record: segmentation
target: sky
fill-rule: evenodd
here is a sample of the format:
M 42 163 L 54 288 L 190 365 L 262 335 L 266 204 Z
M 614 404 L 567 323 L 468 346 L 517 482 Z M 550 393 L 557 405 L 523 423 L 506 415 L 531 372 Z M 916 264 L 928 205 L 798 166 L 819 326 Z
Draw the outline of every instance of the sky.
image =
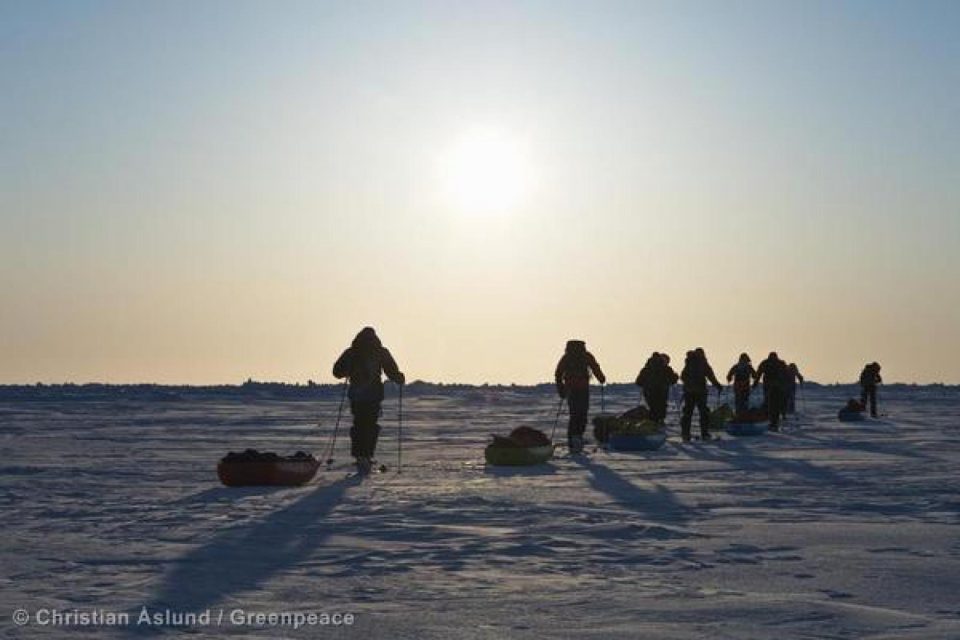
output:
M 0 1 L 0 383 L 75 382 L 223 383 L 259 380 L 332 382 L 331 365 L 363 325 L 374 325 L 410 379 L 452 382 L 530 383 L 550 380 L 567 338 L 583 338 L 612 381 L 631 381 L 651 351 L 665 351 L 681 362 L 684 351 L 702 345 L 718 372 L 745 350 L 757 361 L 774 349 L 817 382 L 855 381 L 864 362 L 881 361 L 887 381 L 960 383 L 960 8 L 953 1 L 307 2 L 179 1 L 107 2 Z

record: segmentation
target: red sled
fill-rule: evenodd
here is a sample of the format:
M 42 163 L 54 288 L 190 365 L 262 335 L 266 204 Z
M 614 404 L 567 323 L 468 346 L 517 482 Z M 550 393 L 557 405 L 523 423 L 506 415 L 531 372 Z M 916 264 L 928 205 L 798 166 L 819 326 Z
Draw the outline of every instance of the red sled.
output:
M 259 486 L 298 486 L 308 483 L 316 474 L 321 463 L 316 460 L 288 460 L 283 459 L 274 461 L 219 461 L 217 471 L 220 481 L 228 487 Z

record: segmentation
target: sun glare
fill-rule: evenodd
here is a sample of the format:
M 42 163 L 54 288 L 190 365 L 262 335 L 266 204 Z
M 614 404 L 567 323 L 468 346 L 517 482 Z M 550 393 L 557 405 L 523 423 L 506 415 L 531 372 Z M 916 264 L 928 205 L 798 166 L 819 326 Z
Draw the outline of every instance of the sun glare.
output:
M 451 147 L 441 161 L 441 172 L 445 197 L 449 204 L 461 211 L 473 214 L 495 214 L 513 211 L 520 207 L 529 194 L 532 184 L 531 168 L 526 147 L 519 138 L 500 130 L 488 128 L 478 128 L 465 133 Z

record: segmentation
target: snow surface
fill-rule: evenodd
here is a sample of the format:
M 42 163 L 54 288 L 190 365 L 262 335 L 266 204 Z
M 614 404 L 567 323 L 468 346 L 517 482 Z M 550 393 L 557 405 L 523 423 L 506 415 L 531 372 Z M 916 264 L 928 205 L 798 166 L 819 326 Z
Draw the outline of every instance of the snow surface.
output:
M 525 424 L 551 430 L 558 403 L 548 388 L 421 388 L 405 397 L 405 465 L 396 473 L 396 390 L 387 398 L 379 457 L 391 471 L 364 479 L 348 478 L 347 437 L 340 439 L 333 466 L 303 488 L 228 489 L 219 485 L 214 465 L 227 450 L 321 451 L 335 421 L 338 390 L 324 387 L 290 399 L 269 393 L 164 392 L 86 396 L 51 392 L 0 401 L 0 498 L 4 524 L 0 563 L 1 638 L 179 635 L 183 629 L 13 626 L 13 609 L 105 610 L 115 612 L 233 610 L 252 612 L 352 612 L 357 618 L 352 627 L 205 626 L 188 628 L 196 637 L 529 638 L 960 638 L 960 389 L 940 387 L 884 389 L 880 407 L 889 417 L 860 424 L 838 423 L 835 413 L 850 394 L 846 388 L 809 388 L 782 434 L 681 445 L 672 408 L 670 441 L 656 453 L 595 453 L 587 459 L 561 458 L 539 468 L 487 469 L 482 458 L 487 435 Z M 607 410 L 623 410 L 637 403 L 637 391 L 625 386 L 607 392 Z

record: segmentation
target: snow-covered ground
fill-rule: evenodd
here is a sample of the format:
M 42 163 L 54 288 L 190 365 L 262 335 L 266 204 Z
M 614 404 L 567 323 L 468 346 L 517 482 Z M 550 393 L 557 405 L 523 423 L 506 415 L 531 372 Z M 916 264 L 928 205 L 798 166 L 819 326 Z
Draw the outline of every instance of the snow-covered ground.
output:
M 485 468 L 482 451 L 488 434 L 527 424 L 551 430 L 557 405 L 548 389 L 426 389 L 405 397 L 404 472 L 396 472 L 396 396 L 387 397 L 379 457 L 391 470 L 364 480 L 348 477 L 347 440 L 341 438 L 333 467 L 301 489 L 229 489 L 219 485 L 214 465 L 226 451 L 252 447 L 286 453 L 321 450 L 334 422 L 339 392 L 327 388 L 319 400 L 221 394 L 93 399 L 10 399 L 0 402 L 0 502 L 3 512 L 0 583 L 2 638 L 127 637 L 183 631 L 135 624 L 141 611 L 212 612 L 212 619 L 189 627 L 194 634 L 260 637 L 465 638 L 960 638 L 960 390 L 951 387 L 884 389 L 881 409 L 888 417 L 861 424 L 838 423 L 834 415 L 849 393 L 837 388 L 808 389 L 797 415 L 779 435 L 682 445 L 672 411 L 670 440 L 660 451 L 636 454 L 596 452 L 587 459 L 559 459 L 538 468 L 509 470 Z M 234 625 L 237 609 L 249 614 L 279 612 L 353 613 L 352 627 Z M 37 610 L 131 614 L 130 626 L 39 626 Z M 625 387 L 607 393 L 607 409 L 625 409 L 637 402 L 637 392 Z M 30 612 L 30 624 L 16 627 L 10 618 L 19 607 Z

